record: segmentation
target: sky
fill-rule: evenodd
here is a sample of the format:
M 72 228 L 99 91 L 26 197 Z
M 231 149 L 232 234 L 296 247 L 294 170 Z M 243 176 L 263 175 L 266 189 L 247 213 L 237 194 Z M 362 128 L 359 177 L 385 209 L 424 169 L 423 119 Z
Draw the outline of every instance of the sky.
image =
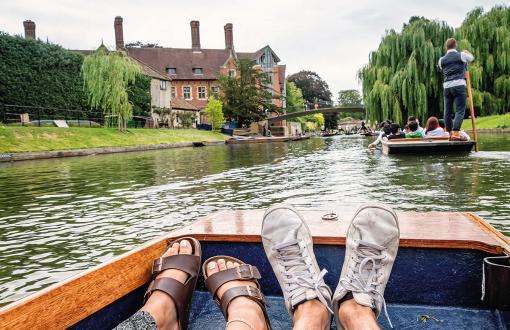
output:
M 202 48 L 224 48 L 224 38 L 223 25 L 233 22 L 234 46 L 237 51 L 255 51 L 269 44 L 287 68 L 287 75 L 306 69 L 317 72 L 329 85 L 336 100 L 339 89 L 360 89 L 356 73 L 367 62 L 370 51 L 376 50 L 385 32 L 390 29 L 400 30 L 403 23 L 408 21 L 411 16 L 423 16 L 428 18 L 447 21 L 453 27 L 460 26 L 467 12 L 481 5 L 486 11 L 498 4 L 510 4 L 509 0 L 490 1 L 486 0 L 443 1 L 435 0 L 380 1 L 358 0 L 354 1 L 336 0 L 269 0 L 246 1 L 199 0 L 177 1 L 92 0 L 82 1 L 58 0 L 1 0 L 0 5 L 0 30 L 12 34 L 23 34 L 23 20 L 30 19 L 36 23 L 36 34 L 38 38 L 59 44 L 68 49 L 96 49 L 103 39 L 105 46 L 113 49 L 115 45 L 113 23 L 115 16 L 122 16 L 124 20 L 124 39 L 126 43 L 135 41 L 154 42 L 164 47 L 191 48 L 190 20 L 200 20 L 200 35 Z

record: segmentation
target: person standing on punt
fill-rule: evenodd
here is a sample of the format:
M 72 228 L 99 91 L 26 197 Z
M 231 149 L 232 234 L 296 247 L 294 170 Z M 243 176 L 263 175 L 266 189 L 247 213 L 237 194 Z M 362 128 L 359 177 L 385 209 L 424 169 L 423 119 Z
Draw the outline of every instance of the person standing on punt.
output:
M 467 94 L 466 87 L 466 65 L 474 60 L 474 56 L 469 51 L 465 50 L 461 52 L 457 52 L 457 41 L 453 38 L 446 40 L 445 47 L 447 51 L 445 55 L 439 59 L 438 64 L 443 73 L 444 103 L 444 118 L 447 131 L 450 132 L 450 140 L 461 140 L 462 138 L 459 132 L 464 118 Z M 452 110 L 455 103 L 455 112 Z

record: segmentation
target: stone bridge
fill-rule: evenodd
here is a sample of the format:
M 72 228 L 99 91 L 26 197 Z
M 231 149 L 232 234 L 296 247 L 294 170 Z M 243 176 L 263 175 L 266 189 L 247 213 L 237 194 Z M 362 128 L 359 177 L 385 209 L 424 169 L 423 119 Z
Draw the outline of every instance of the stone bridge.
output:
M 338 107 L 322 108 L 309 110 L 300 112 L 296 112 L 282 115 L 276 117 L 268 118 L 267 120 L 269 124 L 293 118 L 310 115 L 318 113 L 340 113 L 344 112 L 365 113 L 365 108 L 361 105 L 354 106 L 344 106 Z

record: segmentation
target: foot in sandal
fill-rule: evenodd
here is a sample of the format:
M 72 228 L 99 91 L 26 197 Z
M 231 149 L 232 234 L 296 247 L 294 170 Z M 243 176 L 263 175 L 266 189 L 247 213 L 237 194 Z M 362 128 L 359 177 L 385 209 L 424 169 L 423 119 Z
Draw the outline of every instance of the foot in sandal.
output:
M 282 290 L 286 306 L 294 324 L 294 329 L 315 329 L 320 330 L 329 329 L 331 317 L 331 291 L 325 283 L 323 278 L 327 271 L 319 268 L 313 250 L 312 236 L 302 217 L 292 206 L 282 204 L 273 206 L 265 212 L 261 232 L 264 249 Z
M 245 264 L 240 260 L 226 256 L 218 256 L 209 259 L 203 263 L 203 274 L 205 279 L 206 285 L 214 299 L 218 304 L 227 322 L 226 329 L 269 330 L 270 326 L 265 307 L 265 299 L 260 289 L 257 279 L 260 279 L 260 274 L 257 268 L 253 266 Z
M 158 329 L 186 329 L 188 320 L 192 294 L 195 288 L 200 268 L 201 250 L 199 242 L 192 238 L 182 238 L 170 243 L 169 247 L 162 257 L 155 260 L 152 271 L 154 279 L 151 283 L 146 294 L 147 301 L 140 311 L 149 313 L 154 319 Z

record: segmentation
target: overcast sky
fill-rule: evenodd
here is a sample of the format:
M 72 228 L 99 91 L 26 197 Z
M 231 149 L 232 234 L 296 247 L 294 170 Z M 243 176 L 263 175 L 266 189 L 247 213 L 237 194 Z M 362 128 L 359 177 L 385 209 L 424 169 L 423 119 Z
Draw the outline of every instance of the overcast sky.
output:
M 114 48 L 113 20 L 118 14 L 124 18 L 124 42 L 140 40 L 144 42 L 154 42 L 167 47 L 191 47 L 190 20 L 200 20 L 201 48 L 224 48 L 223 25 L 230 21 L 234 26 L 234 46 L 237 51 L 254 51 L 269 44 L 287 67 L 287 75 L 303 69 L 315 71 L 328 83 L 336 99 L 337 92 L 342 89 L 360 88 L 355 74 L 359 68 L 368 61 L 369 52 L 376 49 L 387 29 L 398 29 L 412 16 L 418 15 L 433 19 L 445 20 L 454 27 L 458 27 L 468 11 L 477 6 L 482 6 L 487 10 L 497 4 L 509 4 L 509 0 L 492 1 L 482 0 L 445 1 L 433 0 L 380 1 L 358 0 L 353 1 L 339 0 L 269 0 L 245 1 L 197 0 L 178 1 L 90 0 L 77 1 L 63 0 L 0 0 L 0 30 L 13 34 L 23 34 L 23 20 L 30 19 L 36 22 L 36 36 L 72 49 L 96 49 L 102 40 L 110 48 Z

